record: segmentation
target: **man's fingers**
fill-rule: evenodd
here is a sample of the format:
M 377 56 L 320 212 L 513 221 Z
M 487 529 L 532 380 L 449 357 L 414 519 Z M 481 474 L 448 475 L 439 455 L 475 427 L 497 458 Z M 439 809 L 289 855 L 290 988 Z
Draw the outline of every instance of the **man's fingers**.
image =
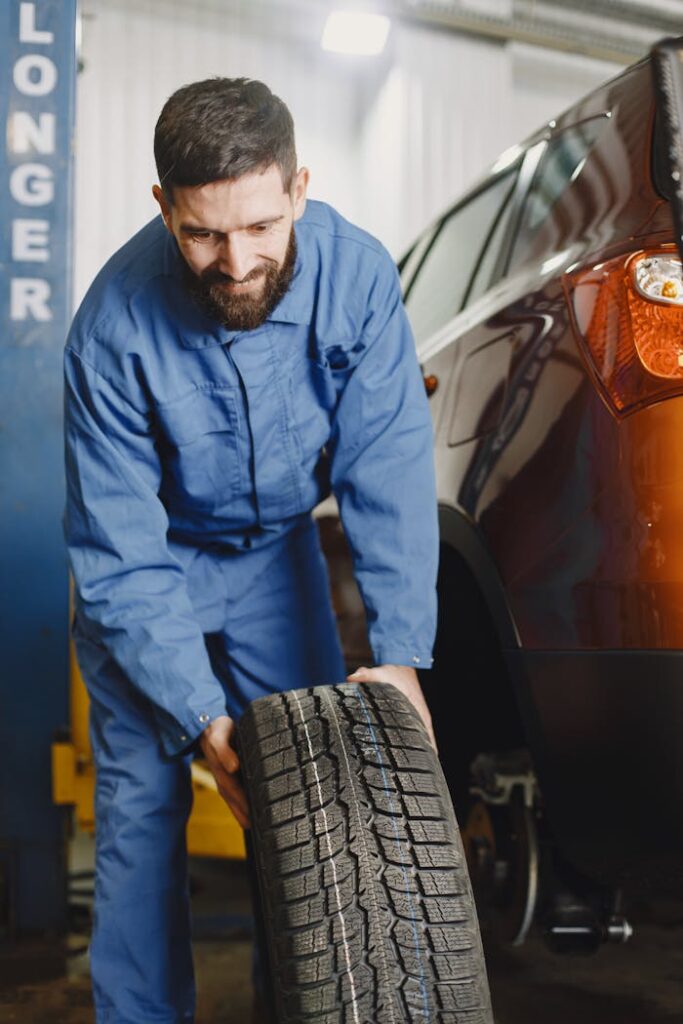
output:
M 238 774 L 240 763 L 238 755 L 232 744 L 235 736 L 234 721 L 227 715 L 217 716 L 202 734 L 201 746 L 217 785 L 219 793 L 234 814 L 242 828 L 250 828 L 248 801 L 240 778 Z
M 217 760 L 230 772 L 237 771 L 239 767 L 239 758 L 233 746 L 235 727 L 234 721 L 228 715 L 220 715 L 209 724 L 202 734 L 200 740 L 202 752 L 212 766 Z
M 250 824 L 248 802 L 241 780 L 236 776 L 225 771 L 218 767 L 214 772 L 217 786 L 220 794 L 233 812 L 238 821 L 243 828 L 248 828 Z
M 241 828 L 247 831 L 250 827 L 250 821 L 248 808 L 245 803 L 235 800 L 233 794 L 227 792 L 219 787 L 219 792 L 222 798 L 234 815 Z
M 238 755 L 232 746 L 228 742 L 214 749 L 214 753 L 217 761 L 221 768 L 228 774 L 234 774 L 239 770 L 240 764 Z
M 356 682 L 365 682 L 384 681 L 382 669 L 361 667 L 347 677 L 347 681 Z

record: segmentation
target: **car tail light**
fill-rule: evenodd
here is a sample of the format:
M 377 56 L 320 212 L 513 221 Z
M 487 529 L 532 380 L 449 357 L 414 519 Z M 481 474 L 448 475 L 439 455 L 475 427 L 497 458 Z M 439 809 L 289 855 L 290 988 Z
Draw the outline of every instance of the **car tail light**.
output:
M 624 416 L 644 406 L 683 392 L 683 269 L 677 249 L 673 245 L 624 255 L 567 275 L 564 281 L 575 331 L 597 385 L 612 410 L 619 416 Z

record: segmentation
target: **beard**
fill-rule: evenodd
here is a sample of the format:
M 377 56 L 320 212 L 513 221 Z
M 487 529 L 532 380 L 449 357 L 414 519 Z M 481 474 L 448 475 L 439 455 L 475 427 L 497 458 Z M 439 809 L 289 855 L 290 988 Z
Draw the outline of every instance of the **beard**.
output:
M 227 329 L 238 331 L 248 331 L 259 327 L 273 311 L 288 290 L 293 276 L 297 252 L 295 232 L 292 226 L 285 257 L 281 266 L 275 260 L 266 260 L 250 271 L 242 282 L 247 282 L 262 279 L 262 287 L 254 294 L 228 292 L 224 287 L 226 283 L 232 283 L 235 279 L 223 273 L 215 267 L 209 267 L 198 276 L 185 264 L 185 283 L 195 301 L 206 314 Z

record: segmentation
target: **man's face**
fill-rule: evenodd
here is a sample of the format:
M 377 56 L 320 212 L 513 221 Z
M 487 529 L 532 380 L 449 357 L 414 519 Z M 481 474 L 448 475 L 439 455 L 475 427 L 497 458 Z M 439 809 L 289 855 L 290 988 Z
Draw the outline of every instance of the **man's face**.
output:
M 169 204 L 159 186 L 154 186 L 153 193 L 159 205 L 167 228 L 173 235 L 188 267 L 188 287 L 207 312 L 226 327 L 236 330 L 251 330 L 263 323 L 287 290 L 293 273 L 296 250 L 293 222 L 304 213 L 308 172 L 304 167 L 297 172 L 291 194 L 284 191 L 279 167 L 273 165 L 265 171 L 250 173 L 234 180 L 223 180 L 196 187 L 175 187 L 173 194 L 173 205 Z

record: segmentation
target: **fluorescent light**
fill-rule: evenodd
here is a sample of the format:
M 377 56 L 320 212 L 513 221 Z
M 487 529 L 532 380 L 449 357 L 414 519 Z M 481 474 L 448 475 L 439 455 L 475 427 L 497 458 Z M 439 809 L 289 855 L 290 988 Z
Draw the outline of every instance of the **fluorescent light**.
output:
M 357 11 L 334 11 L 329 14 L 324 28 L 321 43 L 323 50 L 346 54 L 369 56 L 380 54 L 384 50 L 390 27 L 390 20 L 387 16 Z

